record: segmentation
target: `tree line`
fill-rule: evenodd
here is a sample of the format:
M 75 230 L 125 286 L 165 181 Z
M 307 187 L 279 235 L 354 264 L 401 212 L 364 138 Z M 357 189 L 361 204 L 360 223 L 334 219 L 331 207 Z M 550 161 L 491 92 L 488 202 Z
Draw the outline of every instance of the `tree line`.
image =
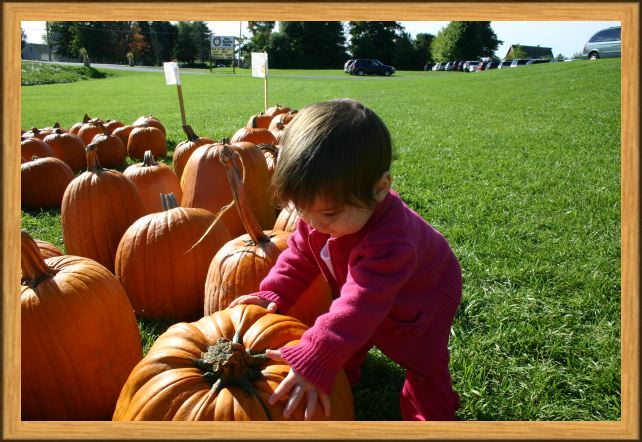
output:
M 280 22 L 277 30 L 275 21 L 248 21 L 248 28 L 250 35 L 239 40 L 238 45 L 239 57 L 244 65 L 249 65 L 251 52 L 268 52 L 270 67 L 311 69 L 320 68 L 341 68 L 348 58 L 374 58 L 403 70 L 420 70 L 427 63 L 459 59 L 478 59 L 482 57 L 494 57 L 494 52 L 502 42 L 498 40 L 489 22 L 451 22 L 436 34 L 420 33 L 413 38 L 398 21 L 376 21 Z M 205 65 L 210 61 L 210 40 L 212 32 L 204 21 L 175 22 L 157 21 L 121 21 L 117 22 L 48 22 L 49 32 L 45 38 L 62 58 L 80 58 L 82 53 L 93 62 L 110 63 L 133 62 L 144 65 L 161 65 L 163 61 L 175 60 L 190 66 Z

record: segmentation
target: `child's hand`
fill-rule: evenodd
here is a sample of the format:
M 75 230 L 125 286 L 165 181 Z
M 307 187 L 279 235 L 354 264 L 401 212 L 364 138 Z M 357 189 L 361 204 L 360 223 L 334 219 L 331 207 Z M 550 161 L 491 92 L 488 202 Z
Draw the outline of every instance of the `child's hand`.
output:
M 277 387 L 268 400 L 271 406 L 284 396 L 291 392 L 289 401 L 284 409 L 283 414 L 284 418 L 289 418 L 303 398 L 307 394 L 304 416 L 304 420 L 311 420 L 315 412 L 318 399 L 323 407 L 325 417 L 330 417 L 331 406 L 329 396 L 322 392 L 313 384 L 309 382 L 292 368 L 287 376 Z M 280 350 L 266 350 L 266 354 L 270 359 L 278 361 L 283 361 Z
M 244 304 L 251 304 L 258 305 L 267 309 L 271 313 L 275 313 L 278 307 L 276 303 L 265 300 L 255 295 L 243 295 L 233 300 L 230 304 L 228 308 L 231 308 L 237 305 Z

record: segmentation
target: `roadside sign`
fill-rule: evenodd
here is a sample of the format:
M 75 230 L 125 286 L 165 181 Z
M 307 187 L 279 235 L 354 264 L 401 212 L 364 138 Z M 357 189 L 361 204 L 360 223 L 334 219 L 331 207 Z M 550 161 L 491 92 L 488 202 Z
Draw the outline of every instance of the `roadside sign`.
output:
M 178 65 L 176 62 L 164 62 L 163 64 L 166 82 L 167 85 L 179 85 L 181 84 Z
M 268 53 L 261 53 L 251 52 L 252 76 L 254 77 L 267 78 L 268 74 Z
M 235 36 L 225 36 L 211 35 L 211 55 L 212 59 L 219 60 L 234 59 Z

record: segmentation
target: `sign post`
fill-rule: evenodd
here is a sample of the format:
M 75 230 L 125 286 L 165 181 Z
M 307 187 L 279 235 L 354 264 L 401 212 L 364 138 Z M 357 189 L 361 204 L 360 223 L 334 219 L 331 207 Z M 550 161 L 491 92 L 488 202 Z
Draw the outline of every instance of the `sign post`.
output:
M 268 105 L 268 53 L 261 53 L 251 52 L 252 68 L 252 76 L 255 77 L 264 78 L 264 111 L 267 111 Z
M 212 35 L 210 41 L 211 45 L 210 56 L 214 61 L 219 60 L 234 60 L 235 41 L 235 37 L 231 36 L 224 36 Z
M 183 126 L 186 126 L 186 121 L 182 91 L 178 65 L 176 62 L 164 62 L 163 64 L 166 82 L 167 86 L 168 85 L 176 84 L 178 94 L 182 123 Z

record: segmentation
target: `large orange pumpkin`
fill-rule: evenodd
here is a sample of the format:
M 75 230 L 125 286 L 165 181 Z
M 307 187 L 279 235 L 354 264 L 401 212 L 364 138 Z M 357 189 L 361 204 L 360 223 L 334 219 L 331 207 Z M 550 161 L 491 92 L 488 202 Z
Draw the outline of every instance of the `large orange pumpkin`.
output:
M 35 242 L 39 249 L 41 256 L 45 259 L 53 257 L 61 256 L 65 254 L 57 247 L 53 244 L 49 242 L 42 240 L 34 239 Z
M 237 130 L 230 140 L 232 144 L 233 143 L 244 141 L 250 142 L 256 144 L 277 144 L 276 140 L 273 134 L 266 128 L 260 128 L 244 127 Z
M 272 116 L 267 115 L 263 112 L 252 116 L 248 121 L 245 127 L 252 128 L 268 128 L 272 120 Z
M 53 157 L 55 156 L 54 152 L 49 145 L 42 140 L 36 137 L 25 138 L 24 135 L 21 139 L 21 145 L 20 149 L 21 153 L 21 157 L 25 158 L 27 160 L 31 159 L 34 155 L 40 158 L 49 157 Z
M 57 128 L 50 134 L 45 137 L 43 141 L 51 148 L 55 156 L 67 163 L 74 172 L 78 172 L 86 169 L 86 163 L 85 144 L 80 137 L 71 133 L 65 132 L 61 129 Z
M 99 160 L 102 166 L 106 168 L 114 168 L 120 166 L 125 162 L 127 155 L 127 149 L 118 136 L 112 134 L 102 123 L 98 123 L 98 126 L 102 129 L 102 133 L 96 134 L 91 142 L 96 146 Z
M 95 145 L 91 144 L 87 148 L 87 171 L 75 178 L 69 185 L 64 193 L 61 208 L 61 219 L 63 238 L 67 253 L 92 258 L 113 272 L 115 255 L 120 239 L 129 226 L 144 214 L 144 205 L 140 193 L 134 184 L 119 171 L 101 168 Z
M 289 232 L 293 232 L 296 230 L 299 217 L 298 213 L 295 208 L 292 204 L 288 204 L 288 205 L 282 208 L 276 220 L 274 225 L 274 229 L 281 230 Z
M 180 179 L 189 158 L 196 149 L 202 145 L 214 143 L 215 141 L 206 137 L 199 137 L 189 125 L 186 125 L 182 127 L 187 136 L 186 140 L 179 143 L 176 147 L 173 154 L 173 165 L 178 178 Z
M 202 146 L 196 149 L 187 162 L 181 178 L 181 187 L 183 191 L 182 206 L 187 207 L 197 207 L 204 208 L 216 214 L 233 200 L 232 193 L 224 170 L 219 160 L 220 153 L 226 143 L 216 143 Z M 257 146 L 252 143 L 242 143 L 227 145 L 234 151 L 240 154 L 242 159 L 243 177 L 243 183 L 249 196 L 252 210 L 264 229 L 269 229 L 274 225 L 275 213 L 269 190 L 269 176 L 264 155 Z M 236 210 L 230 210 L 226 212 L 224 222 L 232 237 L 246 233 Z
M 22 420 L 107 420 L 111 418 L 119 394 L 131 370 L 142 359 L 142 346 L 136 320 L 125 292 L 115 277 L 105 268 L 93 260 L 76 256 L 63 256 L 43 259 L 36 244 L 27 233 L 22 232 L 21 337 L 21 408 Z
M 166 137 L 166 129 L 160 120 L 152 115 L 144 115 L 135 120 L 132 124 L 132 126 L 141 126 L 146 125 L 150 126 L 155 127 L 162 131 Z
M 133 164 L 124 170 L 123 174 L 131 180 L 139 190 L 143 199 L 146 214 L 163 211 L 161 194 L 166 194 L 173 193 L 179 205 L 182 198 L 182 190 L 180 186 L 180 182 L 175 172 L 170 167 L 163 163 L 156 162 L 150 150 L 144 153 L 144 158 L 142 163 Z
M 165 133 L 155 126 L 143 124 L 135 127 L 129 134 L 127 148 L 127 153 L 130 158 L 135 159 L 143 160 L 145 151 L 151 150 L 153 155 L 157 158 L 167 156 L 167 146 Z
M 217 229 L 195 248 L 190 249 L 214 220 L 215 215 L 205 209 L 178 207 L 176 200 L 164 194 L 165 210 L 161 212 L 147 215 L 139 219 L 127 229 L 119 243 L 115 261 L 115 274 L 125 289 L 137 314 L 141 316 L 184 321 L 197 319 L 202 316 L 204 285 L 209 263 L 218 249 L 231 238 L 223 224 L 217 224 Z
M 133 370 L 119 397 L 113 419 L 118 421 L 141 420 L 229 421 L 268 420 L 286 420 L 282 414 L 289 396 L 271 406 L 267 400 L 291 369 L 286 363 L 269 360 L 264 354 L 266 349 L 276 349 L 297 344 L 307 327 L 292 317 L 269 313 L 264 309 L 255 305 L 241 305 L 204 317 L 196 322 L 175 324 L 157 339 L 146 356 Z M 331 406 L 330 420 L 354 420 L 352 392 L 345 374 L 340 371 L 330 396 Z M 299 405 L 288 420 L 304 420 L 303 406 Z M 325 420 L 322 407 L 318 404 L 313 420 Z
M 273 106 L 268 108 L 265 112 L 267 115 L 274 117 L 280 114 L 286 113 L 290 111 L 292 109 L 286 106 L 283 106 L 277 103 L 277 104 Z
M 92 141 L 95 136 L 104 133 L 103 121 L 97 118 L 89 120 L 80 127 L 77 134 L 83 141 L 85 145 L 89 145 Z
M 66 163 L 59 159 L 54 157 L 38 158 L 33 156 L 32 160 L 21 164 L 21 206 L 28 209 L 49 208 L 60 208 L 64 193 L 67 187 L 75 177 L 73 171 Z
M 224 146 L 220 156 L 220 161 L 224 166 L 240 217 L 247 233 L 227 242 L 216 254 L 210 265 L 205 284 L 205 296 L 204 311 L 206 315 L 225 308 L 237 297 L 257 291 L 260 283 L 275 263 L 278 256 L 287 246 L 288 232 L 272 230 L 268 231 L 263 231 L 252 211 L 238 170 L 232 158 L 236 155 L 228 146 Z

